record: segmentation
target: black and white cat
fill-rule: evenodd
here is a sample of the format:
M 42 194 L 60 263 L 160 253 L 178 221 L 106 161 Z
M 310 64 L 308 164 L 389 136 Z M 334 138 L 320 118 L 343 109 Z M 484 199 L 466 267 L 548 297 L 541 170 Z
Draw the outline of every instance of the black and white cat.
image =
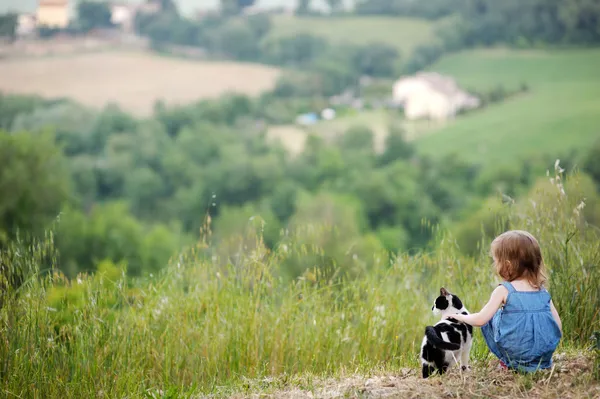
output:
M 442 320 L 437 323 L 433 326 L 427 326 L 425 330 L 425 337 L 423 338 L 420 357 L 421 357 L 422 369 L 423 378 L 427 378 L 437 370 L 440 375 L 445 373 L 455 363 L 460 362 L 463 370 L 467 370 L 469 366 L 469 357 L 472 344 L 473 334 L 473 330 L 472 326 L 458 321 L 455 319 L 444 319 L 445 316 L 459 313 L 468 314 L 467 310 L 463 305 L 462 301 L 456 296 L 448 292 L 445 288 L 440 288 L 440 295 L 435 301 L 432 310 L 435 314 L 441 314 Z

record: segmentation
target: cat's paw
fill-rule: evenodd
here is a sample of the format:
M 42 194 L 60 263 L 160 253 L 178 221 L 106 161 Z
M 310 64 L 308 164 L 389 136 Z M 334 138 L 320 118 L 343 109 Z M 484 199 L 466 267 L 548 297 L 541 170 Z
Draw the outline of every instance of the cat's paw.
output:
M 465 372 L 469 372 L 471 371 L 471 367 L 469 366 L 467 366 L 463 365 L 462 367 L 462 371 Z

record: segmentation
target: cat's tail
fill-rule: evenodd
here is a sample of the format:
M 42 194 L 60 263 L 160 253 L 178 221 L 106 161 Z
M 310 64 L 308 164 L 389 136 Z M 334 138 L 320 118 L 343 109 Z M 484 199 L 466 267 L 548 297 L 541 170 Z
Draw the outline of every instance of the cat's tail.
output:
M 429 342 L 430 342 L 436 347 L 440 349 L 454 351 L 460 349 L 460 344 L 444 341 L 440 335 L 437 332 L 433 326 L 427 326 L 425 330 L 425 334 Z

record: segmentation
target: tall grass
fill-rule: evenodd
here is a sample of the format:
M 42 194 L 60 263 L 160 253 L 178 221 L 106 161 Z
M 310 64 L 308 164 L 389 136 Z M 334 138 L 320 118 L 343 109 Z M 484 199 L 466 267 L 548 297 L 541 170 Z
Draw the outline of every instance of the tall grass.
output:
M 0 390 L 3 396 L 34 397 L 152 397 L 158 393 L 186 394 L 219 391 L 223 386 L 243 384 L 246 378 L 304 373 L 331 374 L 343 371 L 367 371 L 376 367 L 393 368 L 416 365 L 424 325 L 436 322 L 429 309 L 441 285 L 460 296 L 470 310 L 477 310 L 486 301 L 497 282 L 485 250 L 479 258 L 463 257 L 451 236 L 440 231 L 435 251 L 414 256 L 399 255 L 388 262 L 385 254 L 375 254 L 372 259 L 352 259 L 353 265 L 340 265 L 332 270 L 308 269 L 299 279 L 287 280 L 279 268 L 291 257 L 321 254 L 319 248 L 289 243 L 269 252 L 258 237 L 254 245 L 247 245 L 244 255 L 228 263 L 208 255 L 204 242 L 173 260 L 160 276 L 147 280 L 128 281 L 121 267 L 106 261 L 95 275 L 82 275 L 70 281 L 57 272 L 44 273 L 35 265 L 55 262 L 50 238 L 26 247 L 17 245 L 2 254 L 3 270 L 24 260 L 33 270 L 16 285 L 4 278 L 4 292 L 0 318 Z M 528 229 L 540 239 L 551 275 L 550 289 L 564 324 L 565 335 L 562 346 L 583 347 L 599 324 L 600 294 L 599 233 L 581 221 L 578 195 L 562 194 L 562 181 L 556 179 L 531 202 L 511 205 L 509 225 Z M 472 356 L 481 359 L 489 355 L 479 335 Z

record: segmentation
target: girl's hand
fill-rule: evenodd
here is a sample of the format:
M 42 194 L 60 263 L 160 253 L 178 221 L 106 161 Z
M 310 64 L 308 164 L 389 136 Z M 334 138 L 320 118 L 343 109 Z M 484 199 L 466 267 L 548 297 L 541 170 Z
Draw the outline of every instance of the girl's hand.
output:
M 464 322 L 464 315 L 460 314 L 454 314 L 452 315 L 447 315 L 443 318 L 446 319 L 454 319 L 459 321 Z

